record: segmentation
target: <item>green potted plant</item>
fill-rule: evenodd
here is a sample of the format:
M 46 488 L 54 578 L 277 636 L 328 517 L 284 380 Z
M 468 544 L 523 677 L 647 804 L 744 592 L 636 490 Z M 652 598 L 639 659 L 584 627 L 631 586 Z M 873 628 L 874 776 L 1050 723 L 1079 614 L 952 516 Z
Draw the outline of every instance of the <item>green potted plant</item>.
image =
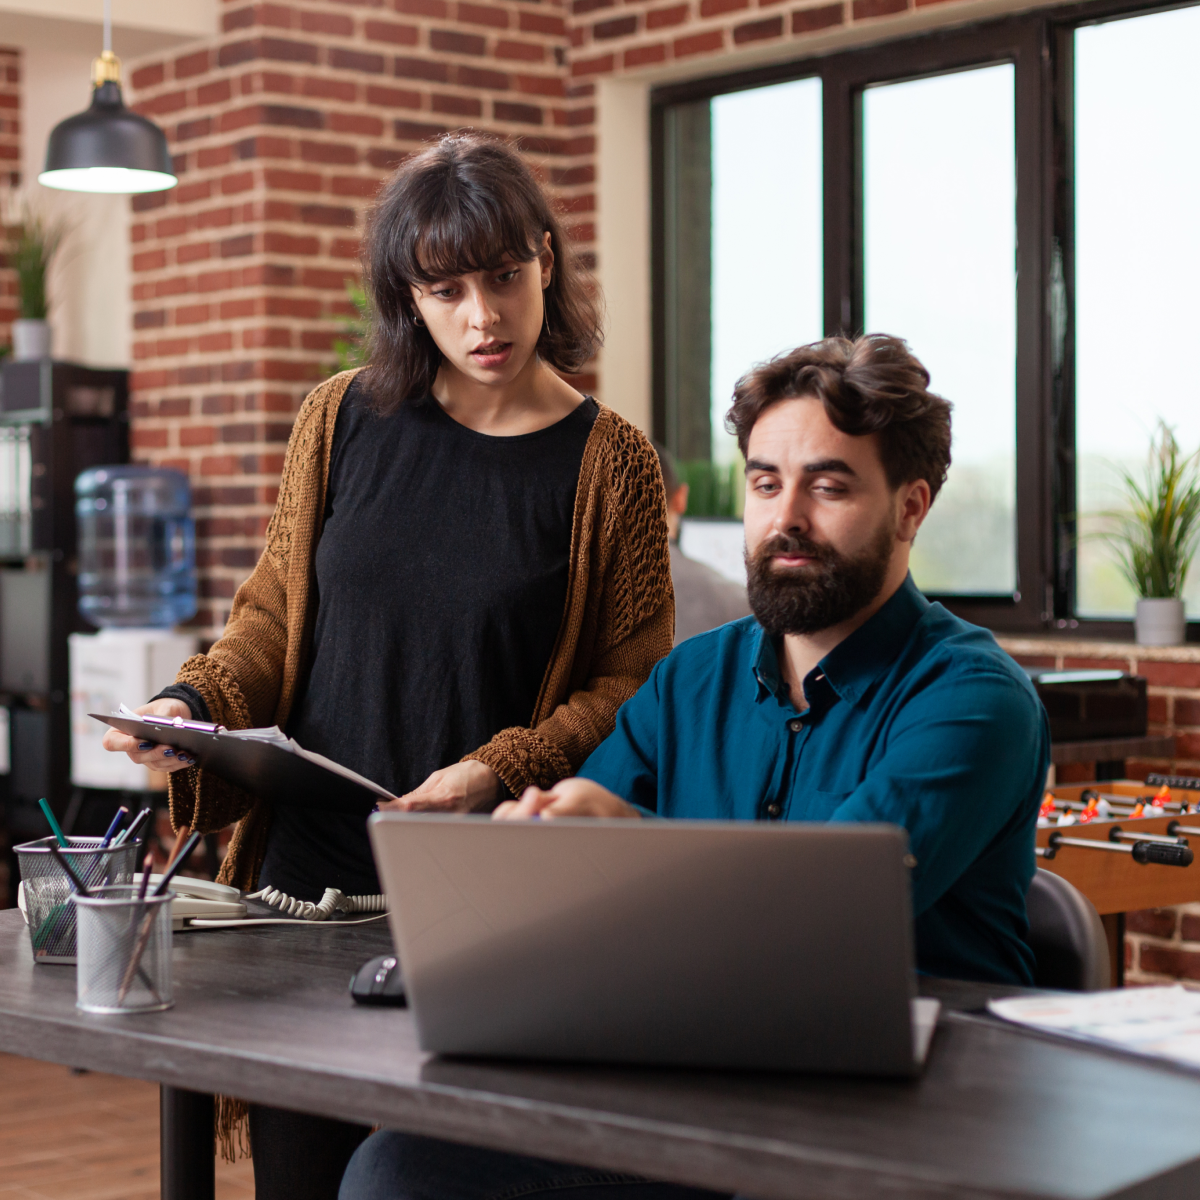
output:
M 1103 535 L 1116 552 L 1119 569 L 1136 591 L 1135 635 L 1138 645 L 1182 645 L 1185 633 L 1185 614 L 1182 596 L 1187 574 L 1200 542 L 1200 452 L 1183 457 L 1171 429 L 1161 420 L 1152 441 L 1144 481 L 1125 470 L 1120 471 L 1128 508 L 1106 514 L 1112 527 Z
M 65 231 L 61 224 L 47 221 L 26 208 L 10 232 L 7 264 L 17 275 L 19 318 L 11 323 L 13 359 L 22 360 L 48 358 L 51 352 L 51 329 L 47 320 L 48 310 L 46 279 L 51 262 L 62 241 Z

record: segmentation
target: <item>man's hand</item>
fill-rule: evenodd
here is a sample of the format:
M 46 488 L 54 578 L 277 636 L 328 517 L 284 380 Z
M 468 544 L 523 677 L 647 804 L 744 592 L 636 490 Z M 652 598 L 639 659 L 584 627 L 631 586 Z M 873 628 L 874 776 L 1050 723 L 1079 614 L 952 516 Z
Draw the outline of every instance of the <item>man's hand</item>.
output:
M 473 812 L 487 807 L 501 794 L 500 778 L 486 765 L 476 760 L 468 760 L 433 772 L 417 789 L 395 800 L 378 802 L 379 811 Z
M 493 819 L 550 819 L 557 816 L 623 818 L 639 818 L 641 813 L 618 796 L 593 781 L 574 777 L 562 780 L 549 790 L 532 787 L 526 789 L 519 800 L 505 802 L 499 805 L 493 814 Z
M 169 747 L 148 742 L 143 742 L 110 726 L 104 736 L 102 744 L 105 749 L 114 752 L 125 752 L 132 761 L 158 772 L 172 772 L 192 765 L 192 758 L 184 751 L 177 751 Z M 147 714 L 168 718 L 181 717 L 188 721 L 194 718 L 186 702 L 176 699 L 160 699 L 133 710 L 139 715 Z

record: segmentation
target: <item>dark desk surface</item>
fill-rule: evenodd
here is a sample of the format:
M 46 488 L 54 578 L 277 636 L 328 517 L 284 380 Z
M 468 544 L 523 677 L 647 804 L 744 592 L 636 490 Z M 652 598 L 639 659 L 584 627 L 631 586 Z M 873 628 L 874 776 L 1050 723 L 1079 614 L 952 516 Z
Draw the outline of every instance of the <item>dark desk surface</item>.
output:
M 34 965 L 18 912 L 0 912 L 0 1049 L 7 1052 L 460 1140 L 772 1198 L 933 1197 L 1192 1197 L 1200 1193 L 1200 1076 L 1033 1037 L 960 1012 L 946 1015 L 936 1035 L 925 1075 L 913 1083 L 439 1060 L 419 1052 L 408 1010 L 355 1008 L 345 991 L 351 969 L 389 944 L 384 924 L 342 930 L 314 927 L 179 934 L 175 940 L 176 1008 L 166 1013 L 121 1017 L 84 1016 L 74 1009 L 74 968 Z M 942 992 L 954 1004 L 977 1002 L 980 989 L 954 986 Z

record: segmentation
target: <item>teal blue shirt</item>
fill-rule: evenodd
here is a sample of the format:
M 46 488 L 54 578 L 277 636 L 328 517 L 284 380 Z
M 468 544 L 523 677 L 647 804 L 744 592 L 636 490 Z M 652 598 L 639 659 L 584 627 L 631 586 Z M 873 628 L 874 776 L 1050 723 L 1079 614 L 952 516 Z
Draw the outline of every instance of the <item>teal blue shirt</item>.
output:
M 910 577 L 873 617 L 824 657 L 802 682 L 809 709 L 797 711 L 781 678 L 775 644 L 751 616 L 690 639 L 657 664 L 644 686 L 620 709 L 613 734 L 587 759 L 580 772 L 654 816 L 695 819 L 890 822 L 907 829 L 913 854 L 912 891 L 918 969 L 937 976 L 1031 984 L 1033 957 L 1028 945 L 1025 895 L 1033 875 L 1036 817 L 1050 759 L 1046 715 L 1028 679 L 988 631 L 968 624 L 922 596 Z

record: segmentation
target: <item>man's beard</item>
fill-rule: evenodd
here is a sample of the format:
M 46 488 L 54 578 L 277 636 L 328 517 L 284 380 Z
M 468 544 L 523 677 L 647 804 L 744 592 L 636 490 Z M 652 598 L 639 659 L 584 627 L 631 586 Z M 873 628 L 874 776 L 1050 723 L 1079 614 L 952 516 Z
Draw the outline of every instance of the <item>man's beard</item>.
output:
M 815 633 L 847 621 L 878 597 L 886 578 L 895 541 L 893 527 L 885 521 L 872 541 L 856 557 L 846 557 L 827 544 L 818 543 L 795 534 L 781 534 L 770 537 L 752 554 L 746 551 L 749 602 L 756 619 L 770 636 Z M 772 566 L 772 556 L 781 553 L 811 557 L 815 562 L 798 569 L 779 571 Z

